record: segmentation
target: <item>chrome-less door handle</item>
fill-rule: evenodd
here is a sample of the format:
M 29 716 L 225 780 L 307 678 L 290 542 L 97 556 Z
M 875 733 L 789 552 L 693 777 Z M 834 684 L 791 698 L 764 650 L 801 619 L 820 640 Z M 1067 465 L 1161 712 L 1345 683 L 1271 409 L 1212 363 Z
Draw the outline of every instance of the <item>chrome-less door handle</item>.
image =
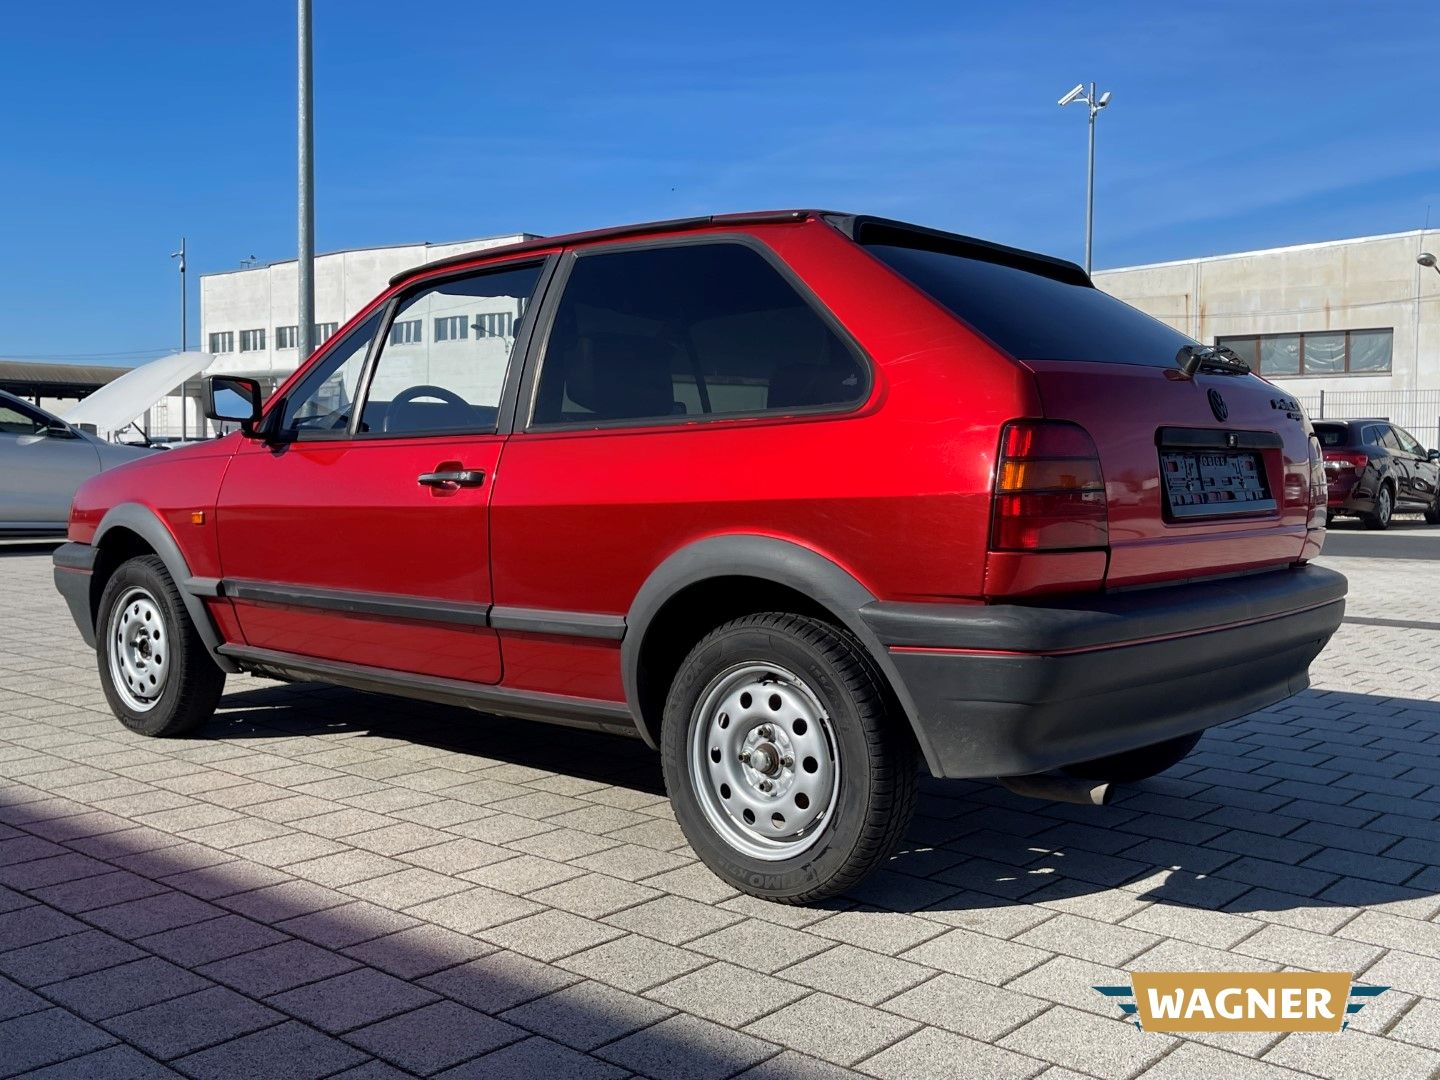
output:
M 462 469 L 463 470 L 442 471 L 423 473 L 417 478 L 418 484 L 435 487 L 444 487 L 452 485 L 459 487 L 477 487 L 483 485 L 486 473 L 482 470 Z

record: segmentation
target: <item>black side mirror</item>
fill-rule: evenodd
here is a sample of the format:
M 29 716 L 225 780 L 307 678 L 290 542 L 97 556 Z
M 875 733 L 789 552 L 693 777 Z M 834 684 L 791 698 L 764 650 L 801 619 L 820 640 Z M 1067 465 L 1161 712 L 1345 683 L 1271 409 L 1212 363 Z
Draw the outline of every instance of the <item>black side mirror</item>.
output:
M 1429 449 L 1426 456 L 1428 461 L 1433 462 L 1440 462 L 1440 449 Z
M 214 375 L 206 379 L 206 402 L 205 413 L 208 418 L 219 421 L 238 422 L 243 433 L 248 436 L 253 436 L 261 416 L 261 390 L 257 380 L 245 377 L 224 375 Z

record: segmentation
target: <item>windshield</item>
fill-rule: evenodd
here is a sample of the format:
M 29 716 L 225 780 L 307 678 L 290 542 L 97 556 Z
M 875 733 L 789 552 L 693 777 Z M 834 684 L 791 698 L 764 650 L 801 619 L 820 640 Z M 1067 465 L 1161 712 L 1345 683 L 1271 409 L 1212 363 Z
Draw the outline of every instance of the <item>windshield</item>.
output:
M 1174 367 L 1180 347 L 1199 344 L 1186 335 L 1091 286 L 1062 280 L 1036 271 L 950 252 L 884 244 L 866 244 L 866 249 L 958 317 L 1016 359 L 1079 361 Z

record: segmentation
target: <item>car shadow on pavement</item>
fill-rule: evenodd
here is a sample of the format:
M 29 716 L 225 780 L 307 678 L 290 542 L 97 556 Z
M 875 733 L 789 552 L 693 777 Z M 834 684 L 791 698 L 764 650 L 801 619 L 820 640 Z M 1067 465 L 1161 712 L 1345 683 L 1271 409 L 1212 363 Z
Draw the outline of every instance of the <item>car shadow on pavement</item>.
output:
M 1277 706 L 1209 731 L 1186 761 L 1153 779 L 1117 787 L 1110 805 L 1101 807 L 1047 802 L 1016 796 L 992 781 L 922 779 L 918 813 L 904 841 L 885 867 L 831 907 L 865 906 L 910 913 L 1000 909 L 1072 901 L 1122 890 L 1126 898 L 1229 913 L 1325 910 L 1308 918 L 1318 926 L 1354 907 L 1414 900 L 1433 916 L 1440 907 L 1440 750 L 1440 702 L 1337 692 L 1307 691 Z M 334 688 L 294 684 L 228 694 L 220 721 L 207 730 L 217 737 L 240 738 L 357 730 L 655 795 L 665 794 L 658 756 L 631 739 L 585 731 L 560 731 L 540 725 Z

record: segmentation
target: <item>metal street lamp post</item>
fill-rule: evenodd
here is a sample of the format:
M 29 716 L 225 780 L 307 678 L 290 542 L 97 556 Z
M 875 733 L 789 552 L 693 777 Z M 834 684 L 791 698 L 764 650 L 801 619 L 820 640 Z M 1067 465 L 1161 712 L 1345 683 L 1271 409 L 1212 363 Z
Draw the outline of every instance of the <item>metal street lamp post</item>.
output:
M 185 352 L 188 348 L 186 267 L 186 239 L 182 236 L 179 250 L 170 254 L 171 258 L 179 260 L 178 264 L 180 288 L 180 352 Z M 188 404 L 187 385 L 182 383 L 181 390 L 181 412 L 182 440 L 187 435 L 187 408 Z
M 313 204 L 314 182 L 313 151 L 311 0 L 298 0 L 298 97 L 297 110 L 298 132 L 298 243 L 297 277 L 298 285 L 298 351 L 301 362 L 309 356 L 314 346 L 314 208 Z
M 1089 127 L 1084 270 L 1089 276 L 1092 266 L 1096 115 L 1108 105 L 1111 95 L 1108 91 L 1096 96 L 1096 83 L 1091 82 L 1087 93 L 1084 83 L 1078 84 L 1057 102 L 1061 106 L 1082 102 L 1088 106 Z

